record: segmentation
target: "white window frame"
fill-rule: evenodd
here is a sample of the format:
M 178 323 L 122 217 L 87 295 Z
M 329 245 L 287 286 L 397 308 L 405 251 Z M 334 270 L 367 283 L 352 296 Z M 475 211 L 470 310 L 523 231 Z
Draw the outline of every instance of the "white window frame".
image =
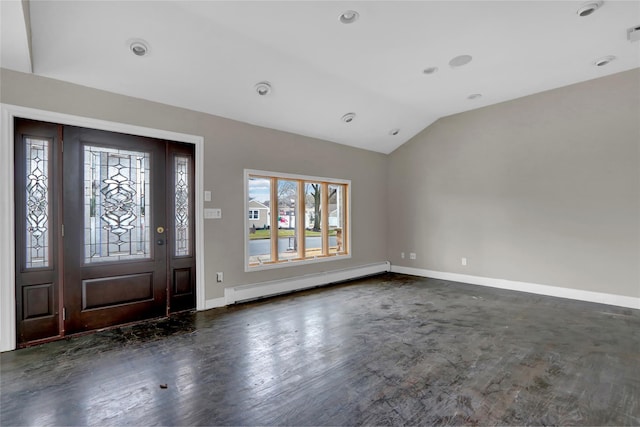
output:
M 249 220 L 260 220 L 260 210 L 258 209 L 249 209 Z
M 346 238 L 348 250 L 347 253 L 335 254 L 331 254 L 327 256 L 319 256 L 312 258 L 289 260 L 284 260 L 268 264 L 254 265 L 249 265 L 249 229 L 251 228 L 250 219 L 245 216 L 244 230 L 244 272 L 252 272 L 311 264 L 343 260 L 352 258 L 352 246 L 351 231 L 352 226 L 351 219 L 351 201 L 352 187 L 351 180 L 312 176 L 260 170 L 248 169 L 244 169 L 244 187 L 245 213 L 249 209 L 248 205 L 249 201 L 249 190 L 248 185 L 250 176 L 268 177 L 286 180 L 301 180 L 309 182 L 318 182 L 343 185 L 347 185 L 347 195 L 346 200 L 347 206 L 345 218 L 346 226 Z

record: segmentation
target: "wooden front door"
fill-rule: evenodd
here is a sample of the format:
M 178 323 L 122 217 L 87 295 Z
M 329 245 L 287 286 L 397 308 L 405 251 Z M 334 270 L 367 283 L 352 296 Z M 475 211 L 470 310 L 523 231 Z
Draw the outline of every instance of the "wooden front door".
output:
M 42 123 L 19 119 L 16 123 L 16 277 L 18 341 L 22 344 L 161 316 L 195 307 L 195 266 L 193 217 L 193 149 L 189 145 L 142 137 L 76 127 Z

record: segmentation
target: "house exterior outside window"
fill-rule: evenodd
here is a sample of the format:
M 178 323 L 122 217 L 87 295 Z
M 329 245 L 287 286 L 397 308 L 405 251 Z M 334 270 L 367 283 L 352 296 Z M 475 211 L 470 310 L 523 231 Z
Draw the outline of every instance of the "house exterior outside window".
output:
M 245 237 L 245 271 L 285 267 L 298 264 L 321 262 L 351 257 L 350 246 L 350 206 L 351 184 L 349 180 L 289 174 L 265 171 L 245 170 L 245 197 L 248 214 L 246 218 Z

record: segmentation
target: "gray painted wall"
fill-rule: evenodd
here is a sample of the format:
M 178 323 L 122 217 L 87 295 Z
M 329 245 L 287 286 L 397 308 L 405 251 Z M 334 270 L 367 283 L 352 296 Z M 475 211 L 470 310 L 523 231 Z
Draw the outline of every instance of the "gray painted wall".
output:
M 205 140 L 204 155 L 204 187 L 213 193 L 213 202 L 205 202 L 205 207 L 222 208 L 223 220 L 205 220 L 205 253 L 206 299 L 223 297 L 223 284 L 215 283 L 215 271 L 223 271 L 225 279 L 224 286 L 253 283 L 386 261 L 386 220 L 387 156 L 381 154 L 250 125 L 210 115 L 84 87 L 50 79 L 3 69 L 0 74 L 0 102 L 74 115 L 203 136 Z M 247 214 L 244 210 L 243 172 L 245 168 L 352 180 L 352 259 L 249 273 L 244 273 L 244 221 Z
M 242 123 L 228 119 L 2 69 L 0 102 L 93 118 L 205 136 L 205 188 L 213 191 L 213 201 L 204 206 L 223 208 L 223 220 L 205 220 L 205 253 L 208 299 L 223 296 L 223 286 L 214 282 L 215 271 L 225 272 L 225 286 L 277 279 L 388 260 L 397 265 L 640 297 L 640 69 L 602 78 L 441 119 L 388 156 Z M 353 259 L 250 273 L 243 271 L 243 235 L 244 229 L 243 168 L 352 179 Z M 400 259 L 400 252 L 417 252 L 417 260 Z M 461 256 L 469 259 L 466 268 L 460 265 Z
M 388 257 L 392 264 L 439 271 L 542 284 L 635 297 L 640 295 L 640 69 L 618 74 L 443 118 L 389 155 Z M 407 259 L 410 251 L 418 254 L 415 261 Z M 461 265 L 461 257 L 469 259 L 466 268 Z M 407 253 L 406 259 L 399 258 L 402 251 Z

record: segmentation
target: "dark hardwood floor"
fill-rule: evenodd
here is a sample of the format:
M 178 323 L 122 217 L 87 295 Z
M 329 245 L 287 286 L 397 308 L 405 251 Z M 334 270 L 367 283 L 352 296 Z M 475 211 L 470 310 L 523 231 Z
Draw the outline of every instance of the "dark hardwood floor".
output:
M 458 425 L 640 425 L 640 311 L 402 275 L 387 274 L 343 284 L 200 313 L 187 313 L 164 319 L 1 354 L 1 425 Z

